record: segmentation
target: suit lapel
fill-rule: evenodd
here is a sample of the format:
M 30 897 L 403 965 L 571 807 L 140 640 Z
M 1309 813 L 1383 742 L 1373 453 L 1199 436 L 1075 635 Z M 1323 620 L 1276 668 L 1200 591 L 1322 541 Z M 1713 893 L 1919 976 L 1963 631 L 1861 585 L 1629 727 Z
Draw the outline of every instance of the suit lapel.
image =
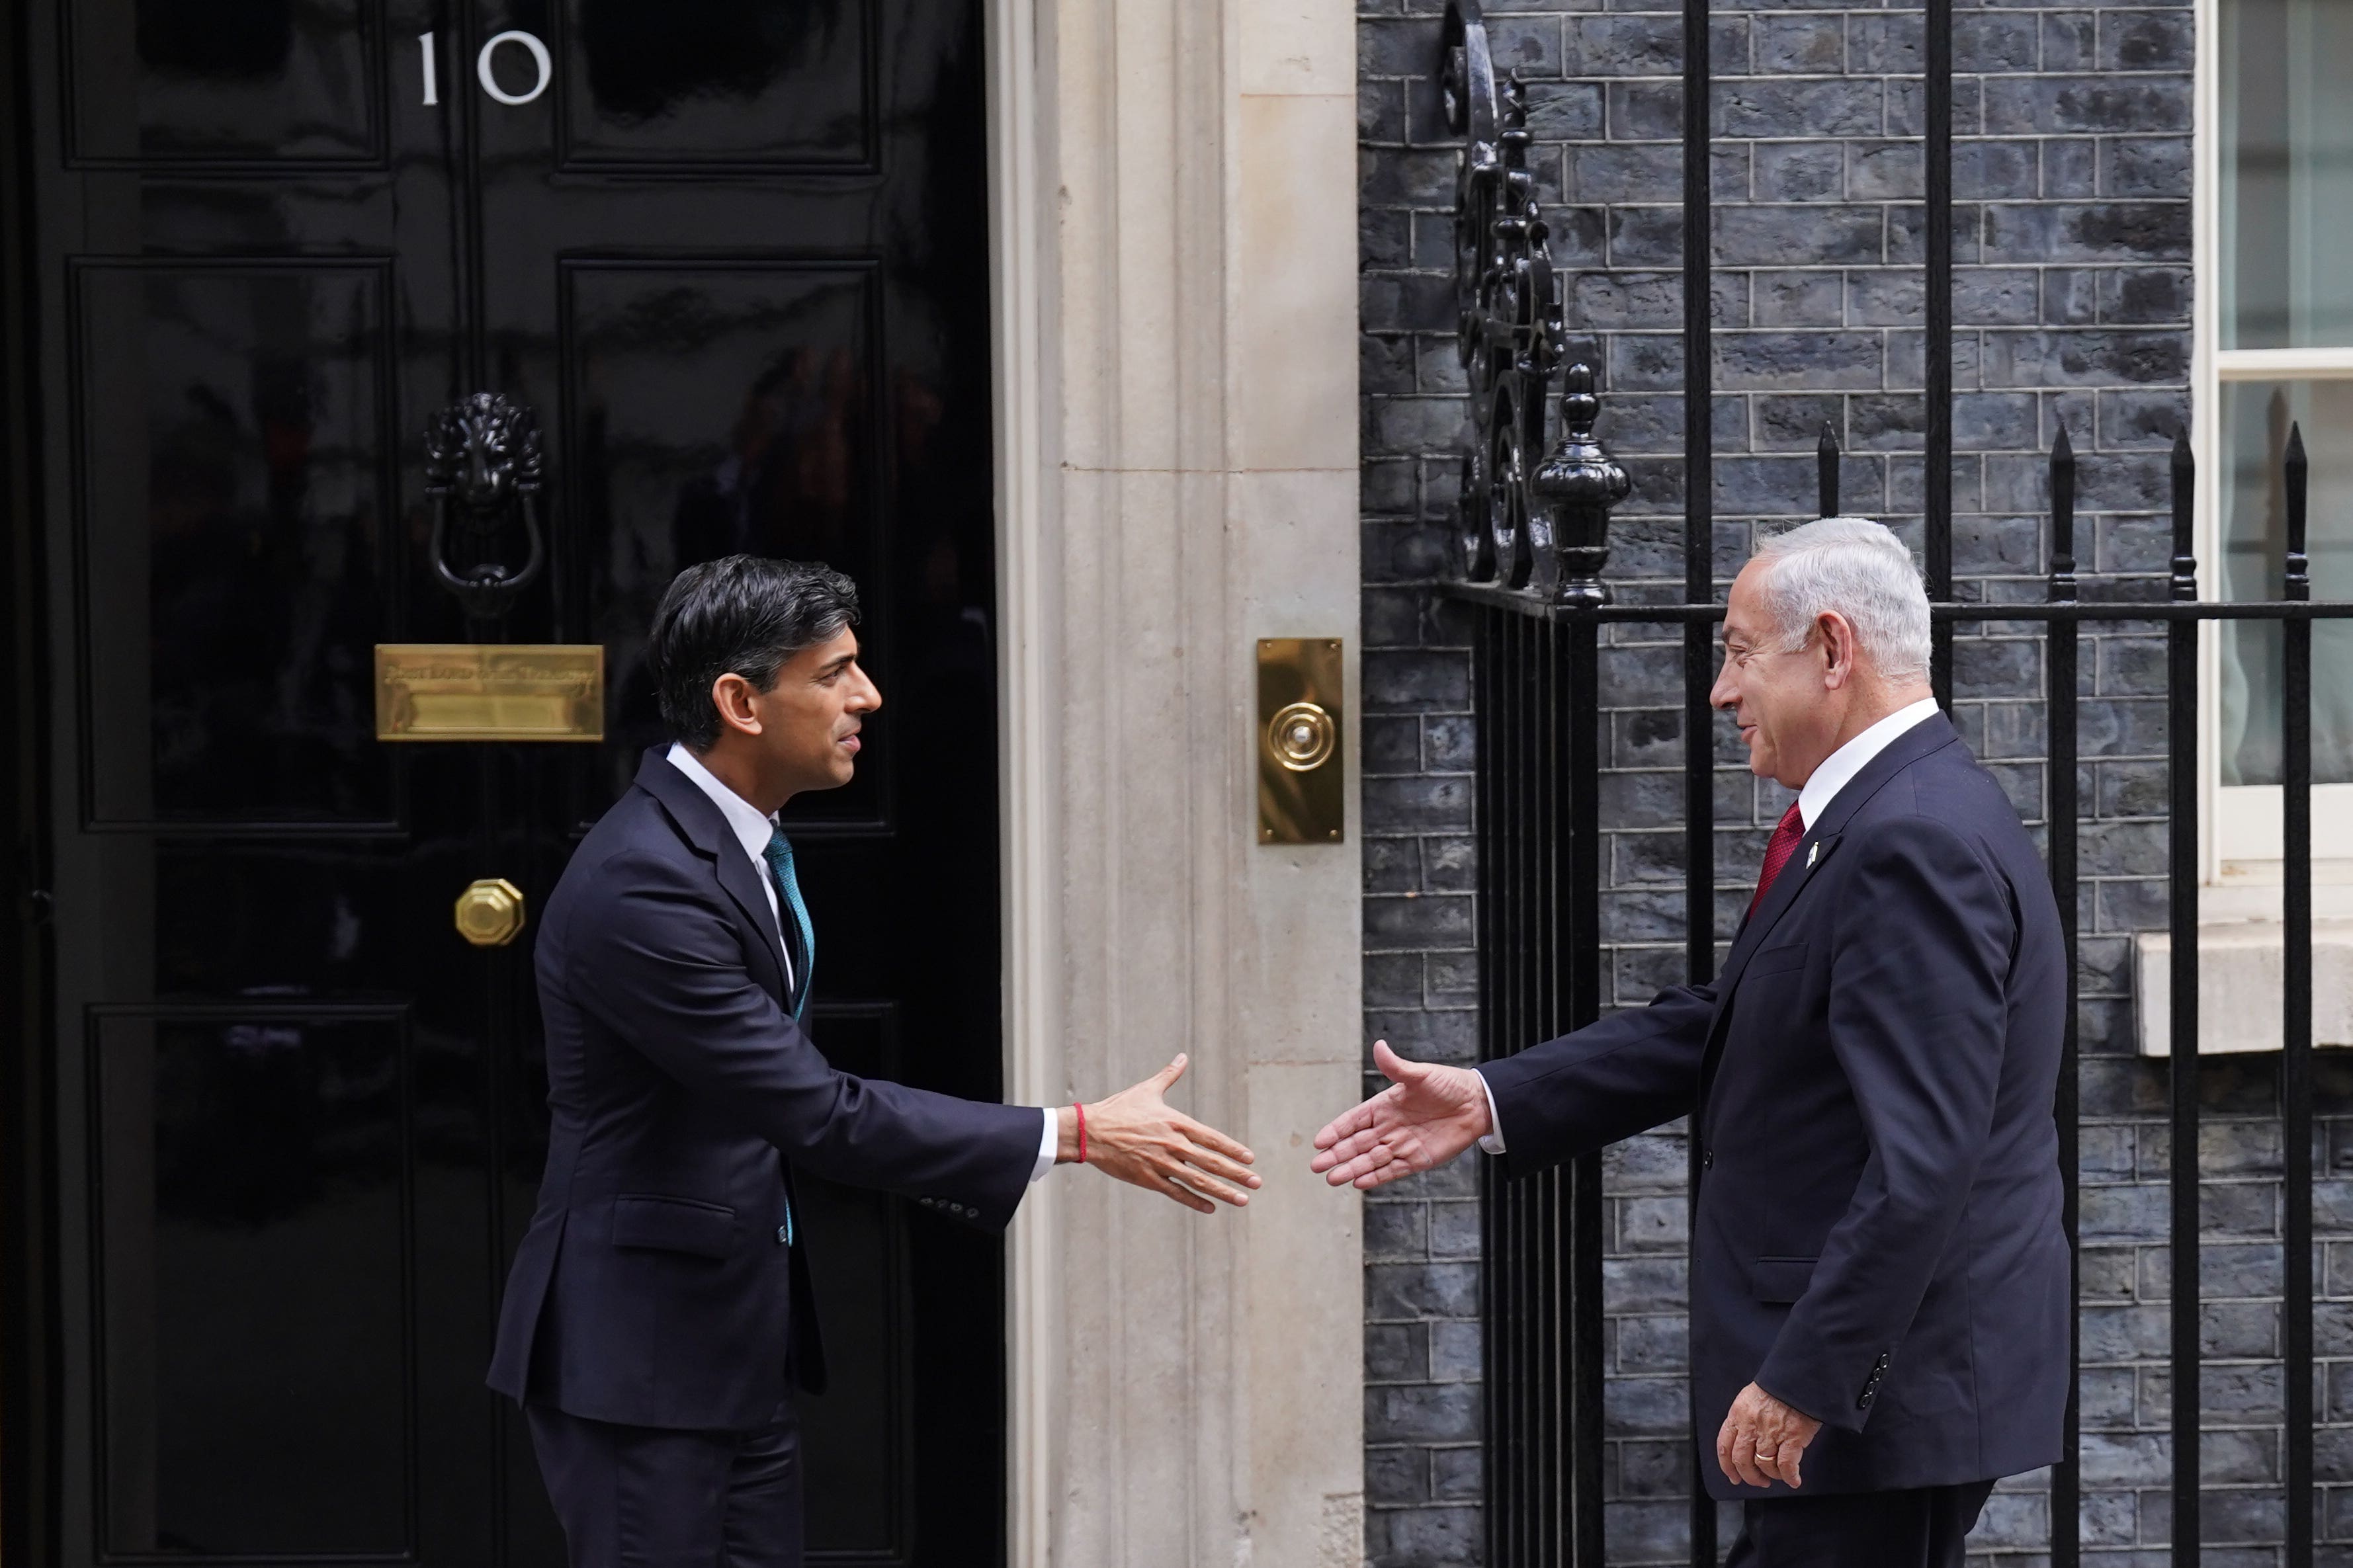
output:
M 1700 1100 L 1704 1107 L 1725 1037 L 1736 989 L 1749 962 L 1841 843 L 1844 828 L 1864 805 L 1911 764 L 1957 742 L 1958 736 L 1941 711 L 1922 721 L 1885 747 L 1834 796 L 1812 827 L 1806 833 L 1764 899 L 1740 929 L 1717 981 L 1717 1002 L 1701 1071 Z
M 1725 966 L 1717 982 L 1721 994 L 1727 998 L 1748 963 L 1820 866 L 1827 861 L 1840 841 L 1840 835 L 1820 831 L 1827 823 L 1827 813 L 1822 823 L 1803 837 L 1760 904 L 1745 921 L 1726 958 Z
M 782 936 L 761 884 L 761 871 L 754 867 L 715 803 L 667 760 L 663 748 L 649 749 L 636 780 L 664 809 L 688 843 L 701 855 L 715 863 L 717 883 L 729 895 L 747 936 L 747 966 L 754 978 L 784 1007 L 788 1007 L 782 959 Z
M 754 965 L 754 973 L 781 1005 L 789 1009 L 782 965 L 782 939 L 760 883 L 761 875 L 737 843 L 730 846 L 733 852 L 718 855 L 718 880 L 735 903 L 741 915 L 763 939 L 754 943 L 763 961 Z

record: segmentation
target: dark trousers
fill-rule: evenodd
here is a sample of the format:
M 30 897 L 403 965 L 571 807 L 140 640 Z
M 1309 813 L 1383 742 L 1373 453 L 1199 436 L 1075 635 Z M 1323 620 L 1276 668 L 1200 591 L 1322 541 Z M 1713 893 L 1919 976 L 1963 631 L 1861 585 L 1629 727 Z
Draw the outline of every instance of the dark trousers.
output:
M 542 1474 L 566 1538 L 570 1568 L 799 1568 L 802 1562 L 802 1462 L 797 1418 L 788 1408 L 774 1425 L 749 1432 L 673 1430 L 611 1425 L 533 1405 L 526 1409 Z
M 1725 1568 L 1963 1568 L 1965 1541 L 1991 1490 L 1991 1480 L 1950 1486 L 1824 1497 L 1778 1496 L 1744 1503 L 1744 1528 L 1726 1558 Z

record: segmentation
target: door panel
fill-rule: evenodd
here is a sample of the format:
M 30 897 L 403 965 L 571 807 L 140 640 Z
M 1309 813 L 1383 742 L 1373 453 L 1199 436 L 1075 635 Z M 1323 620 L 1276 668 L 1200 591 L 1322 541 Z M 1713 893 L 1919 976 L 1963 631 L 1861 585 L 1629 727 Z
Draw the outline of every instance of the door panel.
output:
M 657 9 L 626 0 L 582 0 L 551 16 L 562 39 L 562 164 L 567 171 L 603 168 L 671 172 L 873 172 L 880 135 L 874 52 L 881 23 L 875 0 L 809 0 L 792 5 L 764 0 L 707 0 Z
M 383 6 L 349 0 L 248 0 L 237 5 L 198 5 L 180 0 L 79 0 L 66 10 L 71 157 L 83 166 L 251 163 L 283 167 L 382 163 L 385 160 L 380 35 Z
M 994 663 L 982 108 L 977 0 L 698 0 L 681 6 L 328 0 L 194 7 L 145 0 L 41 0 L 29 16 L 43 376 L 58 392 L 39 412 L 55 899 L 50 1188 L 25 1220 L 53 1234 L 54 1342 L 18 1375 L 51 1416 L 0 1409 L 17 1439 L 55 1446 L 56 1485 L 39 1502 L 61 1559 L 554 1564 L 563 1554 L 520 1421 L 480 1384 L 508 1259 L 533 1205 L 546 1141 L 531 928 L 509 949 L 472 950 L 451 929 L 452 900 L 473 878 L 505 876 L 540 910 L 576 841 L 659 739 L 642 651 L 653 603 L 678 567 L 735 550 L 828 560 L 860 582 L 869 659 L 885 691 L 856 785 L 790 808 L 820 942 L 815 1037 L 842 1067 L 986 1099 L 999 1089 Z M 997 1244 L 881 1195 L 808 1183 L 804 1223 L 828 1332 L 834 1391 L 807 1404 L 811 1541 L 820 1562 L 982 1565 L 1003 1560 L 1002 1273 Z M 373 738 L 372 645 L 470 638 L 473 628 L 432 574 L 420 435 L 433 411 L 480 389 L 530 405 L 545 443 L 550 569 L 491 636 L 606 646 L 610 705 L 602 745 L 384 745 Z
M 391 374 L 384 263 L 322 261 L 85 261 L 68 275 L 82 447 L 78 480 L 85 682 L 79 708 L 90 826 L 386 824 L 392 809 L 392 758 L 374 741 L 371 647 L 383 637 L 384 522 L 391 512 L 385 457 L 396 442 L 385 389 Z
M 103 1540 L 113 1554 L 400 1553 L 410 1547 L 414 1482 L 411 1403 L 409 1047 L 402 1011 L 93 1009 L 90 1066 L 98 1162 Z
M 644 660 L 645 632 L 660 593 L 681 566 L 739 552 L 827 562 L 872 588 L 881 545 L 874 459 L 880 277 L 871 264 L 762 258 L 642 260 L 585 257 L 561 259 L 559 333 L 568 351 L 564 477 L 585 572 L 594 634 L 612 658 L 612 700 L 602 765 L 607 789 L 621 788 L 662 731 Z M 881 726 L 850 785 L 801 803 L 800 819 L 881 826 L 890 766 L 889 726 Z

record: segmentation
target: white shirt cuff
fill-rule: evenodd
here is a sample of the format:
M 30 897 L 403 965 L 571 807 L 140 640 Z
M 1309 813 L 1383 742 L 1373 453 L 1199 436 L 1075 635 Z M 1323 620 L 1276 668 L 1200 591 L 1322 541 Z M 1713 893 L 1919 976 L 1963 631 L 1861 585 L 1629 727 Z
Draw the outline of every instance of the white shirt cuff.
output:
M 1043 1125 L 1039 1153 L 1029 1180 L 1033 1183 L 1040 1179 L 1056 1164 L 1059 1149 L 1059 1129 L 1058 1108 L 1049 1107 L 1042 1110 Z
M 1479 1139 L 1479 1146 L 1489 1154 L 1500 1156 L 1507 1152 L 1492 1089 L 1482 1073 L 1474 1069 L 1486 1097 L 1490 1119 L 1491 1131 Z

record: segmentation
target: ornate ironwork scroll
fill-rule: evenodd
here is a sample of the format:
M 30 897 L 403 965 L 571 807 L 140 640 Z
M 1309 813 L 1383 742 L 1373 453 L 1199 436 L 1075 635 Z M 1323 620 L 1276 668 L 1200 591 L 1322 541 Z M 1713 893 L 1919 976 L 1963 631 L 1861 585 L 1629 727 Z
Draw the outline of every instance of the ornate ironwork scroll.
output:
M 498 394 L 475 393 L 436 414 L 426 431 L 425 478 L 435 515 L 429 553 L 437 577 L 476 621 L 500 619 L 543 569 L 543 460 L 538 424 L 533 409 Z M 503 537 L 519 513 L 527 557 L 519 568 L 505 564 Z M 462 564 L 451 563 L 452 542 L 466 559 Z
M 1455 282 L 1459 353 L 1469 388 L 1474 435 L 1462 460 L 1455 542 L 1463 580 L 1531 590 L 1553 603 L 1606 603 L 1607 513 L 1630 489 L 1630 479 L 1591 434 L 1598 407 L 1589 367 L 1569 366 L 1559 444 L 1545 455 L 1553 382 L 1566 356 L 1565 302 L 1527 161 L 1530 143 L 1524 86 L 1515 77 L 1498 89 L 1479 0 L 1451 0 L 1441 37 L 1440 79 L 1449 127 L 1463 140 L 1455 217 Z

